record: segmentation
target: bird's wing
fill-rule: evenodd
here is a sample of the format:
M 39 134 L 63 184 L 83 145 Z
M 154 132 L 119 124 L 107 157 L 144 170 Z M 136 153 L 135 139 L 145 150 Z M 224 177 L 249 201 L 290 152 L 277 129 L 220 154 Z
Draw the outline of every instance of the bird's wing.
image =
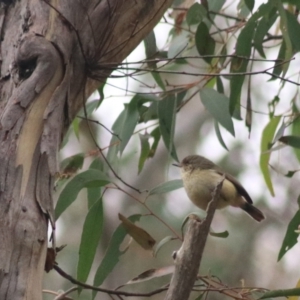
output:
M 225 174 L 225 178 L 233 184 L 236 188 L 240 195 L 244 197 L 248 203 L 252 204 L 253 202 L 251 198 L 248 193 L 238 180 L 233 177 L 233 176 L 229 174 Z M 224 174 L 225 173 L 221 170 L 216 171 L 221 175 L 223 176 Z

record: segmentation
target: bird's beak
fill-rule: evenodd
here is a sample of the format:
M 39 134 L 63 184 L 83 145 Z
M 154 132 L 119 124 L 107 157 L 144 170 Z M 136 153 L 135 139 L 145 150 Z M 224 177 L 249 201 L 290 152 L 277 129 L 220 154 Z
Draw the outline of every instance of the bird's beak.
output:
M 177 167 L 181 167 L 181 164 L 172 164 L 172 165 Z

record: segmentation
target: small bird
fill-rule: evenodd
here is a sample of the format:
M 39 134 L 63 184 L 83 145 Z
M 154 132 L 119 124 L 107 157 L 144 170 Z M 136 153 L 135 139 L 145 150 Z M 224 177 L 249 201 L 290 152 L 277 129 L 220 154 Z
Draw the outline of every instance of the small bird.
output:
M 221 191 L 219 202 L 216 208 L 221 209 L 229 205 L 243 209 L 247 213 L 254 219 L 259 222 L 266 218 L 261 211 L 252 205 L 253 202 L 251 198 L 240 182 L 231 175 L 222 170 L 222 169 L 211 161 L 202 156 L 196 155 L 191 155 L 184 158 L 180 164 L 172 164 L 181 168 L 181 175 L 186 192 L 191 201 L 198 207 L 206 211 L 208 203 L 212 200 L 212 193 L 220 181 L 225 177 Z

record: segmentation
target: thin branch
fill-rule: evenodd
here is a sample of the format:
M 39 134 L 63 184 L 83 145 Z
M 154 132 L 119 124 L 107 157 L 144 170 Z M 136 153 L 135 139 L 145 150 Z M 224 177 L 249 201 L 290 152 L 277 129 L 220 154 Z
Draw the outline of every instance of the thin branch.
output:
M 96 120 L 91 119 L 84 117 L 76 115 L 78 116 L 76 117 L 86 121 L 98 124 L 99 125 L 106 129 L 110 134 L 116 136 L 121 142 L 121 140 L 118 134 L 115 133 L 110 130 L 104 125 L 98 121 Z
M 73 287 L 68 290 L 60 294 L 56 297 L 55 296 L 54 300 L 65 300 L 70 299 L 72 298 L 66 297 L 66 296 L 72 292 L 78 290 L 78 287 Z
M 165 298 L 167 300 L 185 300 L 189 298 L 190 293 L 192 290 L 197 276 L 201 261 L 202 256 L 208 235 L 210 230 L 210 226 L 215 212 L 220 195 L 221 190 L 225 177 L 224 177 L 215 188 L 212 194 L 212 199 L 209 204 L 205 220 L 201 223 L 194 215 L 194 218 L 190 218 L 187 231 L 181 248 L 177 253 L 175 260 L 175 270 L 170 285 L 170 287 Z
M 151 215 L 161 222 L 164 226 L 168 228 L 176 237 L 177 239 L 182 240 L 182 236 L 181 238 L 176 231 L 161 218 L 154 213 L 147 205 L 147 204 L 136 197 L 132 195 L 118 186 L 119 185 L 115 184 L 115 189 L 119 190 L 139 203 L 147 209 L 149 213 L 149 215 Z M 110 187 L 113 188 L 114 188 L 114 187 Z
M 269 72 L 264 72 L 267 74 L 271 76 L 275 77 L 284 81 L 287 82 L 300 86 L 300 83 L 298 83 L 294 81 L 287 79 L 283 77 Z
M 250 61 L 272 62 L 280 62 L 283 60 L 279 59 L 266 59 L 252 58 L 239 55 L 230 54 L 228 55 L 211 55 L 193 56 L 189 56 L 170 58 L 165 58 L 145 59 L 140 61 L 130 62 L 123 62 L 117 65 L 124 65 L 141 64 L 145 64 L 153 62 L 159 63 L 157 62 L 172 61 L 173 61 L 185 59 L 193 59 L 214 58 L 235 58 L 244 59 Z M 111 66 L 115 66 L 117 64 L 115 63 L 101 63 L 101 67 Z
M 199 72 L 195 73 L 191 72 L 187 72 L 181 71 L 182 72 L 155 69 L 139 68 L 118 68 L 121 69 L 126 69 L 133 70 L 135 71 L 128 75 L 132 76 L 136 74 L 137 70 L 139 70 L 141 74 L 150 72 L 166 74 L 186 75 L 195 76 L 238 76 L 253 75 L 266 74 L 270 75 L 268 71 L 273 69 L 278 66 L 288 63 L 295 59 L 296 58 L 291 58 L 291 59 L 279 62 L 279 63 L 273 66 L 262 70 L 250 72 L 222 73 L 203 73 Z M 123 76 L 111 75 L 110 77 L 113 78 L 120 78 L 125 76 Z
M 160 288 L 150 292 L 146 293 L 134 293 L 122 291 L 111 290 L 93 286 L 79 281 L 74 278 L 61 269 L 58 265 L 54 265 L 54 270 L 63 277 L 72 283 L 85 289 L 93 290 L 99 292 L 105 293 L 111 295 L 117 295 L 129 297 L 129 296 L 134 297 L 149 297 L 160 293 L 166 290 L 167 289 L 166 287 Z

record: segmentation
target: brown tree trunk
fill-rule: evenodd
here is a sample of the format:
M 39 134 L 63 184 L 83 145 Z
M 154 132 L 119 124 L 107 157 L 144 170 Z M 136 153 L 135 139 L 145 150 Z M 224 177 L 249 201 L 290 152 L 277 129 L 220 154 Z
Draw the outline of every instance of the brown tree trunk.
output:
M 47 228 L 49 219 L 54 221 L 52 196 L 54 174 L 58 171 L 57 155 L 62 138 L 68 126 L 84 103 L 87 97 L 112 71 L 138 44 L 156 24 L 173 0 L 55 0 L 48 1 L 44 0 L 1 0 L 0 6 L 1 57 L 0 100 L 0 278 L 0 299 L 27 299 L 31 300 L 42 299 L 42 281 L 47 245 Z

